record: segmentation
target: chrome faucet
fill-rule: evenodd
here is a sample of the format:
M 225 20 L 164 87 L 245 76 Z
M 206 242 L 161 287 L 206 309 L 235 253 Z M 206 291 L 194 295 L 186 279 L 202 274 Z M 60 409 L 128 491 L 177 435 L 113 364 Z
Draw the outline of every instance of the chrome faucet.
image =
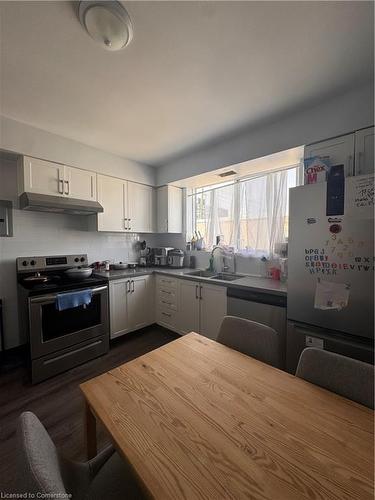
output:
M 211 252 L 210 265 L 210 267 L 212 262 L 212 266 L 213 268 L 214 255 L 215 251 L 219 249 L 221 251 L 223 259 L 223 263 L 222 270 L 219 272 L 225 272 L 230 270 L 230 266 L 226 263 L 227 258 L 227 254 L 229 253 L 232 255 L 233 261 L 233 272 L 235 272 L 235 266 L 234 253 L 232 252 L 227 252 L 222 246 L 218 245 L 214 246 Z

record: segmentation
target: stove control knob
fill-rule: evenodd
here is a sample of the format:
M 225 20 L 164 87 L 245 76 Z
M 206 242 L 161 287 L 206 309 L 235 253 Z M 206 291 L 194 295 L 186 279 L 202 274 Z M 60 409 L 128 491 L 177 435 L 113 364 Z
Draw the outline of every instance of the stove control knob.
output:
M 85 262 L 85 258 L 83 257 L 81 257 L 80 261 L 83 262 Z
M 36 263 L 36 261 L 35 260 L 31 260 L 30 263 L 30 265 L 34 266 Z
M 24 260 L 22 263 L 23 266 L 27 266 L 28 265 L 28 261 Z
M 75 262 L 79 262 L 79 258 L 77 256 L 74 260 Z

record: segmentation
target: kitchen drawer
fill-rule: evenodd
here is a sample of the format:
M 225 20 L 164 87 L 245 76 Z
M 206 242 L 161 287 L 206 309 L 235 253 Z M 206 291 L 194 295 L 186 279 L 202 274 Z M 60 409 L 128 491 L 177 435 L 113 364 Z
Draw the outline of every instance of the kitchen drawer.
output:
M 177 289 L 173 288 L 170 288 L 166 286 L 160 286 L 157 290 L 157 294 L 158 298 L 160 298 L 164 300 L 176 302 L 177 304 Z
M 173 289 L 177 289 L 177 279 L 166 276 L 158 276 L 157 279 L 157 287 L 158 289 L 163 288 L 168 290 Z
M 178 300 L 178 297 L 177 290 L 172 288 L 171 289 L 167 289 L 167 287 L 162 287 L 157 290 L 157 295 L 158 301 L 162 300 L 163 301 L 171 302 L 175 304 L 177 304 Z
M 177 301 L 177 300 L 170 297 L 164 298 L 166 297 L 161 297 L 159 294 L 158 303 L 158 307 L 161 309 L 169 309 L 177 311 L 178 310 Z
M 163 307 L 163 308 L 159 307 L 158 306 L 156 315 L 158 324 L 163 325 L 174 330 L 177 328 L 177 312 L 167 308 Z

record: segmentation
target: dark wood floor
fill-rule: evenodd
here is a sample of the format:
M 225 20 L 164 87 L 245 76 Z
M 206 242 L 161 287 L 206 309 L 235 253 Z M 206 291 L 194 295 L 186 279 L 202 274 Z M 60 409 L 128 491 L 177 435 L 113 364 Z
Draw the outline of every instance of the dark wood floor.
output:
M 0 374 L 0 492 L 11 492 L 16 466 L 16 458 L 17 454 L 15 436 L 16 425 L 18 416 L 25 410 L 29 410 L 35 413 L 47 429 L 55 444 L 65 456 L 79 460 L 85 460 L 84 435 L 84 402 L 79 387 L 80 383 L 174 340 L 178 335 L 154 325 L 116 341 L 108 354 L 37 385 L 33 386 L 29 383 L 26 369 L 21 366 Z M 98 442 L 100 448 L 108 439 L 103 430 L 98 428 Z

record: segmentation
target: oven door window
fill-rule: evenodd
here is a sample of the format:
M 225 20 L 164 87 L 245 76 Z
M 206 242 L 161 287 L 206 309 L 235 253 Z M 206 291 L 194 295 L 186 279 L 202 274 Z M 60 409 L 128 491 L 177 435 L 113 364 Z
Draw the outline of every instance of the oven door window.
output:
M 42 305 L 41 307 L 42 327 L 42 341 L 45 342 L 70 334 L 78 332 L 95 326 L 101 324 L 101 296 L 98 294 L 92 296 L 92 300 L 90 304 L 86 306 L 81 306 L 61 311 L 57 310 L 54 302 Z

